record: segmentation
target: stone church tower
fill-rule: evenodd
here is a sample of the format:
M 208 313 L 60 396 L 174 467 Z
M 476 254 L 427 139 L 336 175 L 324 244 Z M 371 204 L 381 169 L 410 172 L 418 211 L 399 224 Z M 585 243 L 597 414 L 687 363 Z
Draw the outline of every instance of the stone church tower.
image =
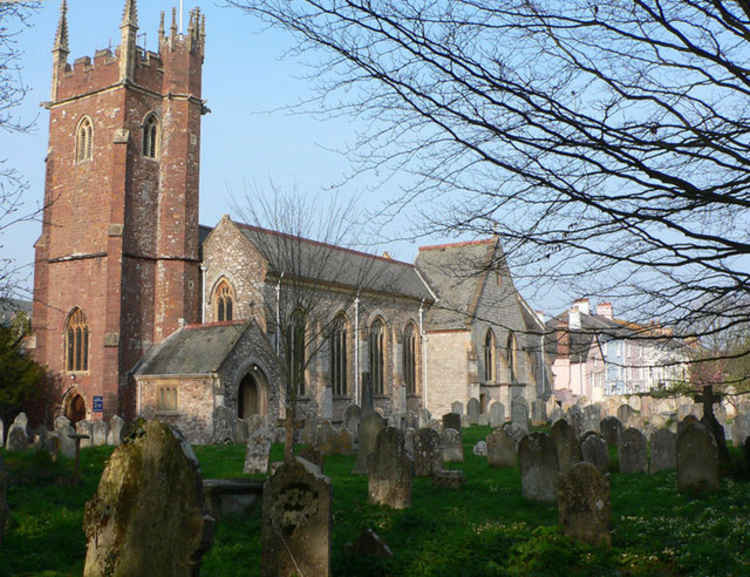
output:
M 64 413 L 74 418 L 107 419 L 112 415 L 133 416 L 136 401 L 129 374 L 147 349 L 184 324 L 197 321 L 200 309 L 199 246 L 199 156 L 201 115 L 208 111 L 201 98 L 201 75 L 205 43 L 205 19 L 197 8 L 191 12 L 187 34 L 178 33 L 173 8 L 171 29 L 166 34 L 162 12 L 158 53 L 137 46 L 137 0 L 126 0 L 121 25 L 121 45 L 115 50 L 98 50 L 93 57 L 79 57 L 70 66 L 66 4 L 63 0 L 52 55 L 53 65 L 51 99 L 46 106 L 50 113 L 43 228 L 36 245 L 33 316 L 34 352 L 36 359 L 63 377 Z

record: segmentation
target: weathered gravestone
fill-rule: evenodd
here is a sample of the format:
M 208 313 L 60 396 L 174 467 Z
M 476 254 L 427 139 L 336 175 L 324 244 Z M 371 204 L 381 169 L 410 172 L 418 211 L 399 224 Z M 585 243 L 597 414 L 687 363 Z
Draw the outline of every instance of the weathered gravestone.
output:
M 701 422 L 687 424 L 677 436 L 677 485 L 679 491 L 691 493 L 706 492 L 712 492 L 719 489 L 719 459 L 717 443 L 713 435 Z
M 92 435 L 91 442 L 93 446 L 102 446 L 107 444 L 108 427 L 106 422 L 102 420 L 92 421 Z
M 268 474 L 270 452 L 272 441 L 272 433 L 270 429 L 262 427 L 250 434 L 247 441 L 243 472 L 249 474 Z
M 434 471 L 442 469 L 442 458 L 440 446 L 440 434 L 435 430 L 428 428 L 422 428 L 414 435 L 413 444 L 414 470 L 414 475 L 419 477 L 432 475 Z
M 323 420 L 318 422 L 316 433 L 315 432 L 313 443 L 323 455 L 330 455 L 333 451 L 333 438 L 336 433 L 336 431 L 328 420 Z
M 600 432 L 601 410 L 600 406 L 597 404 L 593 404 L 583 407 L 583 433 L 589 431 Z
M 617 412 L 617 417 L 620 421 L 625 427 L 633 427 L 631 421 L 635 416 L 635 412 L 633 408 L 626 404 L 623 404 L 618 407 Z
M 612 416 L 608 416 L 600 421 L 600 432 L 609 446 L 619 446 L 624 428 L 621 421 L 616 417 Z
M 413 472 L 413 462 L 404 449 L 404 440 L 403 435 L 399 429 L 392 427 L 386 427 L 378 433 L 374 452 L 368 458 L 368 498 L 370 503 L 384 505 L 391 508 L 398 509 L 408 508 L 411 504 L 411 491 Z
M 0 456 L 0 545 L 2 545 L 7 516 L 8 518 L 7 492 L 8 476 L 4 469 L 2 456 Z
M 562 418 L 564 418 L 565 415 L 559 405 L 555 404 L 551 411 L 548 412 L 548 419 L 547 419 L 549 423 L 553 423 Z
M 557 499 L 558 481 L 558 468 L 556 448 L 551 438 L 544 433 L 536 432 L 523 437 L 519 446 L 519 466 L 521 474 L 522 494 L 526 499 L 544 502 L 553 502 Z
M 501 402 L 495 401 L 490 405 L 489 414 L 489 425 L 494 428 L 502 426 L 505 422 L 505 407 Z
M 453 412 L 442 415 L 442 428 L 445 429 L 451 428 L 460 432 L 461 430 L 461 415 L 458 413 Z
M 88 420 L 81 420 L 76 423 L 75 426 L 76 433 L 80 435 L 87 435 L 87 438 L 81 438 L 80 443 L 80 448 L 90 447 L 92 443 L 91 439 L 93 435 L 93 422 Z
M 576 438 L 580 437 L 584 431 L 584 418 L 583 411 L 580 406 L 576 404 L 569 407 L 566 413 L 566 420 L 573 430 Z
M 634 473 L 647 472 L 648 468 L 648 461 L 647 440 L 644 434 L 635 428 L 631 427 L 623 432 L 620 445 L 618 449 L 620 473 Z
M 546 421 L 546 409 L 545 402 L 541 400 L 533 400 L 532 403 L 532 423 L 538 425 L 543 425 Z
M 480 415 L 480 401 L 475 398 L 470 398 L 467 404 L 466 409 L 468 421 L 469 425 L 474 425 L 478 424 Z
M 577 541 L 596 546 L 600 545 L 611 546 L 611 539 L 609 531 L 610 513 L 610 489 L 608 481 L 592 463 L 578 462 L 568 472 L 560 475 L 558 493 L 558 502 L 559 524 L 564 534 Z
M 551 427 L 550 436 L 556 448 L 558 465 L 560 473 L 566 473 L 572 466 L 572 465 L 583 460 L 580 447 L 573 427 L 565 420 L 560 419 Z
M 463 415 L 464 411 L 464 407 L 462 402 L 458 401 L 454 401 L 451 405 L 451 412 L 456 413 L 460 416 L 461 415 Z
M 590 431 L 584 434 L 581 443 L 581 454 L 584 461 L 593 464 L 603 475 L 608 471 L 609 461 L 608 447 L 606 442 L 601 435 L 592 431 Z
M 528 429 L 520 426 L 515 425 L 509 421 L 504 424 L 502 428 L 506 433 L 509 436 L 513 439 L 516 452 L 518 451 L 518 447 L 522 439 L 529 433 Z
M 17 451 L 26 449 L 29 445 L 30 441 L 27 429 L 28 420 L 25 413 L 21 412 L 16 417 L 8 430 L 5 447 L 7 451 Z
M 120 416 L 115 415 L 110 419 L 109 426 L 109 431 L 107 435 L 107 439 L 106 444 L 113 446 L 119 446 L 122 442 L 122 432 L 125 422 Z
M 58 417 L 55 421 L 55 431 L 58 435 L 58 451 L 66 457 L 71 459 L 75 458 L 76 450 L 76 441 L 70 436 L 75 434 L 75 430 L 68 419 L 64 417 Z
M 374 451 L 377 435 L 385 426 L 385 421 L 377 412 L 370 412 L 362 417 L 359 428 L 359 450 L 352 474 L 367 474 L 368 470 L 367 461 L 369 454 Z
M 473 454 L 477 456 L 483 457 L 487 457 L 487 446 L 486 441 L 480 439 L 474 446 L 472 450 Z
M 517 397 L 511 400 L 511 422 L 514 426 L 523 428 L 527 430 L 529 429 L 529 408 L 526 399 L 522 397 Z
M 344 423 L 343 421 L 344 428 L 348 430 L 352 435 L 353 441 L 357 441 L 358 437 L 359 428 L 361 417 L 361 410 L 359 406 L 355 404 L 352 404 L 347 407 L 344 413 Z
M 85 506 L 84 529 L 88 542 L 83 577 L 131 577 L 137 575 L 168 577 L 191 577 L 198 574 L 201 558 L 211 545 L 214 521 L 206 512 L 198 463 L 189 444 L 165 424 L 153 420 L 141 424 L 136 436 L 113 452 L 102 474 L 96 494 Z
M 689 414 L 678 423 L 677 432 L 678 435 L 691 424 L 700 423 L 700 421 L 695 415 Z
M 463 470 L 447 470 L 443 469 L 435 472 L 432 477 L 432 481 L 433 487 L 456 490 L 459 489 L 463 486 L 465 479 Z
M 284 577 L 300 576 L 330 577 L 332 508 L 332 493 L 330 480 L 314 465 L 303 459 L 297 459 L 281 464 L 272 477 L 265 482 L 263 492 L 262 551 L 261 576 L 266 577 Z
M 517 458 L 513 439 L 502 429 L 496 429 L 486 437 L 487 453 L 488 464 L 492 467 L 515 467 Z
M 338 430 L 334 430 L 334 434 L 329 439 L 331 454 L 350 455 L 353 453 L 353 442 L 351 433 L 345 429 Z
M 415 441 L 417 429 L 408 426 L 404 433 L 404 444 L 406 452 L 415 459 Z
M 441 435 L 441 444 L 442 462 L 464 462 L 464 455 L 461 434 L 453 428 L 447 428 L 449 429 L 444 429 Z
M 738 413 L 735 417 L 732 428 L 732 437 L 734 445 L 738 447 L 743 445 L 745 441 L 750 435 L 750 412 L 745 413 Z
M 659 429 L 650 435 L 650 454 L 649 473 L 654 473 L 665 470 L 672 470 L 676 469 L 676 435 L 667 429 Z

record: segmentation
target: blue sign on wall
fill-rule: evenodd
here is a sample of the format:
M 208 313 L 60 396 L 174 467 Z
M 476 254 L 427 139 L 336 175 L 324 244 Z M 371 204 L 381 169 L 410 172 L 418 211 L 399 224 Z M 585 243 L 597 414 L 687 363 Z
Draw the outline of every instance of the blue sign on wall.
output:
M 93 396 L 93 412 L 103 412 L 103 397 L 101 396 Z

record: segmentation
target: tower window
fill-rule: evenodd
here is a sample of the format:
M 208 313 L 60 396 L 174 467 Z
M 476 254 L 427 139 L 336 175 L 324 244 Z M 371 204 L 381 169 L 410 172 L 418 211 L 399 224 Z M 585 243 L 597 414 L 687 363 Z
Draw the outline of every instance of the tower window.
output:
M 88 370 L 88 360 L 89 332 L 86 317 L 81 309 L 75 307 L 69 316 L 66 329 L 66 367 L 68 371 L 84 371 Z
M 159 124 L 158 119 L 154 113 L 149 114 L 144 122 L 143 129 L 143 140 L 142 144 L 143 156 L 156 159 L 158 150 Z
M 80 122 L 76 134 L 76 161 L 79 162 L 87 161 L 92 159 L 93 143 L 93 125 L 91 119 L 88 117 L 84 117 Z
M 215 291 L 216 313 L 216 319 L 219 321 L 229 321 L 233 320 L 233 291 L 227 280 L 222 280 L 217 287 Z

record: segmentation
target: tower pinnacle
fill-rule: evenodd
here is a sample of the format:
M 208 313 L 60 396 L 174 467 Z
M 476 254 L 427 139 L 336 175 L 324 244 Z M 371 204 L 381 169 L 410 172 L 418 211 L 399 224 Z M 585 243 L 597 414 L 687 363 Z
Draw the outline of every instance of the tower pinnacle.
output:
M 60 16 L 56 33 L 54 46 L 53 50 L 64 53 L 66 56 L 69 52 L 69 44 L 67 20 L 67 5 L 66 0 L 62 0 L 60 11 Z

